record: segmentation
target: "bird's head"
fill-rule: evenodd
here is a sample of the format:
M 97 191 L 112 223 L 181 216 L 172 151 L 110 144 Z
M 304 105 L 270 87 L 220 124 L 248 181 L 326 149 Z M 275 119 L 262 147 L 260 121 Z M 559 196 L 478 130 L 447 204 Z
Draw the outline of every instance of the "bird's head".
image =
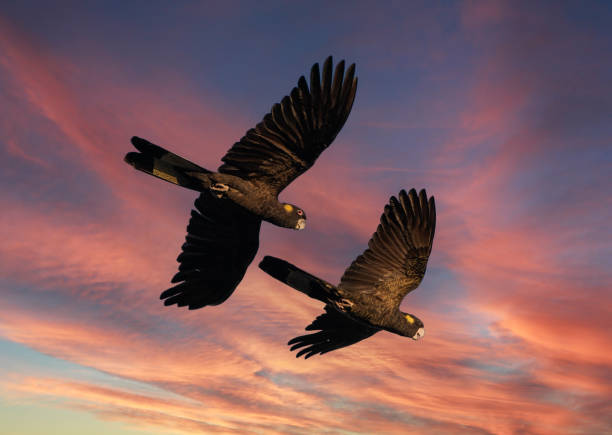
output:
M 410 337 L 415 340 L 417 340 L 423 337 L 425 333 L 424 325 L 422 321 L 414 315 L 402 312 L 404 324 L 402 329 L 404 333 L 403 335 Z
M 292 228 L 297 230 L 301 230 L 305 228 L 306 224 L 306 215 L 303 210 L 296 206 L 291 204 L 284 203 L 283 208 L 285 215 L 283 220 L 287 227 Z

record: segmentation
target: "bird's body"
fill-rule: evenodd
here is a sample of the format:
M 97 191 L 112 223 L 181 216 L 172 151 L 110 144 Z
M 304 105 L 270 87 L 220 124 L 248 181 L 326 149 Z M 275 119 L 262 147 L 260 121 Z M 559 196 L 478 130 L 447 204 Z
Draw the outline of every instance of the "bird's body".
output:
M 401 190 L 398 199 L 392 197 L 381 218 L 381 222 L 368 244 L 368 249 L 353 262 L 343 275 L 339 284 L 335 286 L 308 273 L 285 261 L 266 255 L 259 267 L 277 279 L 317 300 L 324 302 L 326 312 L 317 318 L 306 330 L 319 330 L 314 333 L 294 338 L 289 343 L 293 350 L 303 347 L 296 356 L 306 355 L 307 358 L 318 353 L 324 353 L 356 343 L 382 330 L 417 339 L 424 335 L 424 325 L 416 316 L 400 311 L 400 304 L 407 293 L 417 288 L 424 276 L 435 232 L 435 203 L 433 197 L 428 200 L 424 189 L 417 195 L 413 188 L 408 194 Z
M 265 221 L 278 226 L 293 229 L 300 229 L 300 218 L 296 224 L 292 214 L 287 212 L 288 205 L 280 202 L 274 192 L 252 182 L 230 174 L 217 173 L 203 174 L 191 174 L 202 181 L 203 189 L 208 189 L 218 198 L 224 197 Z M 291 205 L 292 208 L 296 207 Z
M 139 152 L 128 153 L 124 160 L 137 169 L 174 184 L 200 192 L 187 229 L 186 241 L 178 258 L 179 270 L 171 282 L 180 283 L 160 294 L 165 304 L 187 305 L 190 309 L 219 304 L 228 298 L 241 280 L 258 249 L 260 224 L 264 220 L 278 226 L 300 230 L 305 227 L 306 215 L 299 207 L 278 201 L 278 196 L 284 188 L 313 165 L 318 157 L 333 141 L 348 117 L 354 100 L 357 83 L 354 64 L 344 71 L 344 61 L 339 62 L 332 76 L 332 61 L 330 57 L 325 61 L 321 75 L 317 63 L 311 68 L 310 87 L 303 76 L 298 80 L 297 86 L 272 109 L 255 128 L 250 129 L 240 141 L 234 144 L 222 159 L 223 164 L 214 172 L 204 168 L 143 139 L 134 136 L 132 143 Z

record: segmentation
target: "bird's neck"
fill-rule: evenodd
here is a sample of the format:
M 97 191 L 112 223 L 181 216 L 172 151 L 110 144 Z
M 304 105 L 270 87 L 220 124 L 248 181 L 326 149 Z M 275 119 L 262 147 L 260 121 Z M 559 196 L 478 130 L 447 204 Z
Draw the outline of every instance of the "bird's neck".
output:
M 282 227 L 295 229 L 295 223 L 291 215 L 287 213 L 282 203 L 281 203 L 276 199 L 267 201 L 262 204 L 262 210 L 261 215 L 263 219 L 275 225 Z
M 234 202 L 258 216 L 262 219 L 275 225 L 288 228 L 294 228 L 295 224 L 291 219 L 291 217 L 277 198 L 270 195 L 259 195 L 255 194 L 245 195 L 240 192 L 232 192 L 230 191 L 228 195 Z
M 388 331 L 400 335 L 410 337 L 414 336 L 419 328 L 414 324 L 410 324 L 399 310 L 397 310 L 392 314 L 388 315 L 385 319 L 385 324 L 382 328 Z

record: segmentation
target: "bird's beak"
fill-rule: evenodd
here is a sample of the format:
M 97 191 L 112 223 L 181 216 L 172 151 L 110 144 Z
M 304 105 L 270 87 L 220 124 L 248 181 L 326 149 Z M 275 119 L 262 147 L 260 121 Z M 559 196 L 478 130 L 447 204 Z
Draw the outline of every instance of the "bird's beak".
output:
M 418 339 L 423 337 L 425 333 L 425 331 L 423 327 L 419 328 L 414 336 L 412 336 L 413 341 L 414 340 L 418 340 Z
M 306 220 L 302 218 L 300 219 L 299 219 L 295 228 L 297 230 L 301 230 L 305 228 L 306 224 Z

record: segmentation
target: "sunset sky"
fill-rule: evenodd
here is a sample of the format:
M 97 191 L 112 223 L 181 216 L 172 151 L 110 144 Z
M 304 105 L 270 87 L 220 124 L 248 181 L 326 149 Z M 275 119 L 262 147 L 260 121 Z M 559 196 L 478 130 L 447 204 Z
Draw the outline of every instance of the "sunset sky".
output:
M 215 2 L 115 1 L 3 2 L 0 11 L 0 370 L 0 434 L 252 434 L 612 434 L 612 4 L 605 1 L 568 2 L 470 1 L 417 2 L 237 1 Z M 311 169 L 281 194 L 281 200 L 299 205 L 308 213 L 308 229 L 299 232 L 262 224 L 260 251 L 233 296 L 223 305 L 192 311 L 163 306 L 157 296 L 169 286 L 196 194 L 135 171 L 122 161 L 134 134 L 149 139 L 209 169 L 217 169 L 225 152 L 297 83 L 298 77 L 329 55 L 356 63 L 359 85 L 352 113 L 336 140 Z M 433 249 L 424 283 L 404 300 L 401 308 L 422 318 L 428 333 L 418 342 L 384 332 L 351 347 L 306 360 L 297 360 L 286 344 L 322 311 L 322 304 L 277 282 L 256 267 L 264 254 L 281 257 L 336 284 L 349 263 L 364 250 L 389 196 L 414 187 L 435 195 L 438 217 Z

